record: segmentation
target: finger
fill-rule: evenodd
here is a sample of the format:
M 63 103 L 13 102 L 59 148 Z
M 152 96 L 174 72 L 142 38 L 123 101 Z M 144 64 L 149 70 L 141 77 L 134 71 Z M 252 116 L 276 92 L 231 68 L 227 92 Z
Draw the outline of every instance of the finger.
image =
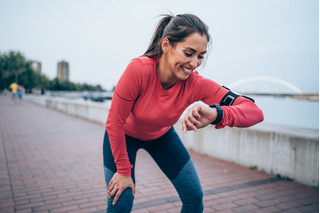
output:
M 185 134 L 187 131 L 187 126 L 185 122 L 186 121 L 182 121 L 182 130 Z
M 119 189 L 115 195 L 114 197 L 113 204 L 114 206 L 122 193 L 124 191 Z
M 202 118 L 201 117 L 200 114 L 196 111 L 191 111 L 190 114 L 189 114 L 185 117 L 187 117 L 187 121 L 188 119 L 192 124 L 197 125 L 201 125 L 200 121 L 198 119 Z
M 119 189 L 114 188 L 113 189 L 109 191 L 109 198 L 112 198 L 118 190 Z
M 197 128 L 197 126 L 200 126 L 201 124 L 202 123 L 195 118 L 196 117 L 191 116 L 187 119 L 191 122 L 191 124 Z
M 194 116 L 199 118 L 200 120 L 201 116 L 199 113 L 201 111 L 202 107 L 199 105 L 195 105 L 193 109 L 192 108 L 192 113 Z
M 111 190 L 108 189 L 108 198 L 111 198 Z
M 189 120 L 187 120 L 189 119 L 185 120 L 186 125 L 188 129 L 188 130 L 192 130 L 197 131 L 197 127 Z
M 199 111 L 194 110 L 192 113 L 193 117 L 200 119 L 201 119 L 201 114 L 200 116 Z
M 111 179 L 108 186 L 108 191 L 112 189 L 113 187 L 113 179 Z
M 111 196 L 112 198 L 111 193 L 114 188 L 112 187 L 108 187 L 108 191 L 107 189 L 108 193 L 108 197 L 111 198 Z
M 186 119 L 186 120 L 190 122 L 189 124 L 188 122 L 186 123 L 187 125 L 193 127 L 191 126 L 196 126 L 196 127 L 201 125 L 201 122 L 198 120 L 196 118 L 193 113 L 195 112 L 190 112 L 192 113 L 188 115 Z M 198 114 L 197 112 L 196 114 Z

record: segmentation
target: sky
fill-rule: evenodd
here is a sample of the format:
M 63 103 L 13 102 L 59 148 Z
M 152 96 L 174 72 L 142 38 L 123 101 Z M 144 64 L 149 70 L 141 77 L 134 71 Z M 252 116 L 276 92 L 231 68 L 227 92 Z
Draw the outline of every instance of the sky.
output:
M 198 16 L 208 25 L 212 43 L 206 64 L 198 69 L 200 74 L 226 86 L 231 85 L 240 80 L 247 79 L 257 76 L 264 76 L 279 79 L 295 86 L 305 92 L 319 92 L 319 0 L 178 0 L 81 0 L 57 0 L 53 1 L 43 0 L 0 0 L 0 52 L 19 51 L 29 60 L 41 61 L 42 67 L 42 72 L 51 79 L 57 77 L 57 63 L 62 60 L 68 61 L 70 72 L 69 79 L 73 82 L 99 84 L 109 91 L 114 87 L 130 60 L 143 54 L 147 48 L 159 19 L 159 15 L 171 12 L 175 15 L 185 13 L 192 13 Z M 283 86 L 273 82 L 261 81 L 245 83 L 250 90 L 282 90 Z

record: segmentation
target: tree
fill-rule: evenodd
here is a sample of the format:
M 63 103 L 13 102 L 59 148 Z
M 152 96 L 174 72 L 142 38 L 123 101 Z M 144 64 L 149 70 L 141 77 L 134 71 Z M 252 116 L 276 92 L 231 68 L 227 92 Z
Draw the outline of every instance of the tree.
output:
M 19 79 L 19 75 L 25 71 L 25 65 L 26 61 L 24 57 L 21 53 L 12 51 L 11 51 L 7 54 L 1 54 L 0 52 L 0 89 L 2 90 L 9 87 L 9 85 L 13 82 L 14 82 L 18 83 Z
M 31 91 L 34 88 L 41 88 L 41 84 L 43 76 L 38 72 L 36 72 L 32 69 L 30 61 L 24 64 L 24 72 L 21 73 L 19 77 L 20 79 L 18 82 L 18 84 L 20 84 L 24 86 L 27 91 Z
M 26 60 L 26 58 L 19 52 L 11 51 L 7 53 L 0 53 L 0 90 L 7 89 L 12 82 L 16 82 L 16 83 L 24 86 L 27 91 L 32 91 L 32 89 L 37 88 L 43 90 L 52 90 L 79 91 L 83 90 L 94 91 L 104 91 L 100 85 L 93 86 L 85 83 L 83 84 L 75 83 L 68 81 L 61 81 L 61 83 L 57 77 L 51 80 L 45 75 L 36 71 L 34 71 L 31 65 L 31 61 Z

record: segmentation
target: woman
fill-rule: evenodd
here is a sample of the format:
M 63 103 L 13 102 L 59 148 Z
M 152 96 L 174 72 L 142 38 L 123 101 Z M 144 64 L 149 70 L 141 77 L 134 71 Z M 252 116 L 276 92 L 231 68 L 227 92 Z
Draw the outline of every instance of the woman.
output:
M 195 69 L 200 66 L 207 52 L 207 46 L 210 39 L 207 26 L 196 16 L 191 14 L 184 14 L 175 16 L 167 15 L 159 22 L 150 46 L 143 56 L 132 60 L 121 77 L 115 89 L 106 125 L 106 131 L 103 148 L 106 183 L 108 187 L 108 207 L 107 212 L 131 212 L 135 191 L 134 165 L 137 151 L 141 148 L 145 149 L 152 157 L 164 173 L 170 180 L 176 189 L 182 202 L 182 212 L 190 212 L 194 213 L 203 211 L 202 190 L 196 170 L 189 155 L 172 126 L 177 122 L 181 115 L 189 105 L 197 101 L 202 101 L 209 106 L 196 104 L 188 109 L 182 123 L 183 132 L 200 129 L 210 124 L 216 125 L 215 128 L 222 128 L 226 126 L 234 127 L 249 127 L 263 120 L 263 113 L 252 100 L 235 94 L 211 80 L 202 77 Z

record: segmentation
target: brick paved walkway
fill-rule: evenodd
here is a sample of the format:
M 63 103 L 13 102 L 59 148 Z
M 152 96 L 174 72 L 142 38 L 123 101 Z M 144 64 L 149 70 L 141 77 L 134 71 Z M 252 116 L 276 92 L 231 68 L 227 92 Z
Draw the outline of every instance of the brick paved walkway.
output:
M 106 192 L 103 173 L 102 160 L 102 142 L 104 131 L 104 126 L 86 121 L 25 102 L 21 104 L 13 104 L 8 97 L 0 96 L 0 213 L 57 212 L 68 212 L 101 213 L 106 211 Z M 205 212 L 318 212 L 319 190 L 293 182 L 278 178 L 216 159 L 191 152 L 193 158 L 200 177 L 204 192 Z M 181 204 L 173 187 L 151 159 L 143 150 L 138 155 L 136 177 L 136 197 L 133 213 L 156 212 L 179 212 Z

